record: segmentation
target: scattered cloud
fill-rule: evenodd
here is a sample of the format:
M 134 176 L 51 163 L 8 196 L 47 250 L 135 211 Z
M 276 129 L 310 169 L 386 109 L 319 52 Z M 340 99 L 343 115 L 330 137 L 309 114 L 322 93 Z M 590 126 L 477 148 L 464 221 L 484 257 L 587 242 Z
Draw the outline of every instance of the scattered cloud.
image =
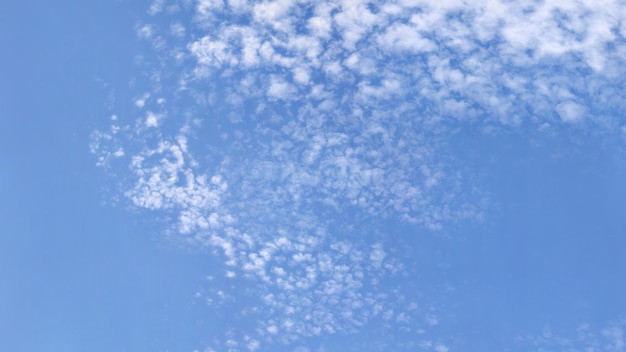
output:
M 557 105 L 557 111 L 562 121 L 570 123 L 581 122 L 584 118 L 585 110 L 583 106 L 574 102 L 568 101 L 569 102 L 564 102 Z
M 143 67 L 148 91 L 128 100 L 135 112 L 116 115 L 105 129 L 93 133 L 90 147 L 100 166 L 109 167 L 114 159 L 130 171 L 122 194 L 137 208 L 169 214 L 176 230 L 187 243 L 211 250 L 224 258 L 224 276 L 232 281 L 244 278 L 254 283 L 258 304 L 248 308 L 260 316 L 257 327 L 221 342 L 230 350 L 258 350 L 267 343 L 287 343 L 306 338 L 358 331 L 362 326 L 373 323 L 419 333 L 440 324 L 440 318 L 402 292 L 402 277 L 412 274 L 398 261 L 396 248 L 377 235 L 376 223 L 394 221 L 432 231 L 483 219 L 486 198 L 445 152 L 446 138 L 459 127 L 487 131 L 506 129 L 573 131 L 584 129 L 622 136 L 624 117 L 611 115 L 611 111 L 623 111 L 622 86 L 626 44 L 623 1 L 494 1 L 470 4 L 463 1 L 320 1 L 313 4 L 287 0 L 256 2 L 234 0 L 156 1 L 149 7 L 147 23 L 136 26 L 138 37 L 151 43 L 153 62 Z M 623 351 L 622 330 L 602 331 L 609 351 Z M 438 352 L 448 352 L 449 344 L 424 340 L 421 347 Z M 215 302 L 237 293 L 221 291 Z
M 569 333 L 556 332 L 549 328 L 545 328 L 541 334 L 534 335 L 518 336 L 517 341 L 518 345 L 540 351 L 559 350 L 589 352 L 601 351 L 610 352 L 621 352 L 625 350 L 624 329 L 624 321 L 617 321 L 609 324 L 601 329 L 595 328 L 588 323 L 583 323 L 579 325 L 575 332 Z

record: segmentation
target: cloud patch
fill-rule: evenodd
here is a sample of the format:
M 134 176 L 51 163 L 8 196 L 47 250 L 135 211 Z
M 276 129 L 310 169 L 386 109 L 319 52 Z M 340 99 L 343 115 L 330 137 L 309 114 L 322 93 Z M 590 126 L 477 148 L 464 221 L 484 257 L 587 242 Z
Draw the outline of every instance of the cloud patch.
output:
M 448 137 L 458 130 L 499 131 L 510 130 L 570 132 L 579 130 L 620 135 L 625 123 L 614 111 L 623 111 L 622 87 L 625 48 L 623 1 L 492 1 L 483 4 L 460 1 L 320 1 L 312 4 L 287 0 L 261 2 L 233 0 L 157 1 L 148 8 L 148 17 L 137 24 L 137 37 L 152 44 L 145 63 L 143 91 L 128 101 L 132 109 L 93 134 L 91 148 L 101 166 L 123 163 L 127 174 L 122 195 L 135 207 L 164 214 L 173 219 L 172 229 L 187 243 L 213 251 L 224 258 L 225 280 L 247 279 L 254 283 L 259 303 L 248 309 L 258 315 L 257 325 L 249 331 L 233 333 L 238 339 L 225 338 L 218 349 L 257 350 L 270 343 L 288 343 L 325 334 L 350 333 L 374 323 L 400 331 L 422 332 L 440 324 L 440 318 L 402 291 L 401 277 L 412 274 L 401 263 L 396 246 L 379 237 L 380 224 L 390 221 L 407 224 L 425 232 L 483 219 L 486 197 L 446 152 Z M 425 339 L 418 349 L 448 352 L 448 343 Z M 620 348 L 618 332 L 607 330 L 615 350 Z M 390 277 L 393 285 L 380 284 Z

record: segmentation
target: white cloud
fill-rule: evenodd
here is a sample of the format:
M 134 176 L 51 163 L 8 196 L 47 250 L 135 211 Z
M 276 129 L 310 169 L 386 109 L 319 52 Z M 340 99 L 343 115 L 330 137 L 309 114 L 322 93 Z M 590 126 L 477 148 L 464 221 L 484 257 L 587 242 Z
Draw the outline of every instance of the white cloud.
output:
M 204 18 L 208 16 L 211 12 L 223 8 L 224 4 L 224 0 L 197 0 L 197 14 Z
M 372 247 L 372 251 L 370 254 L 370 259 L 371 263 L 375 268 L 379 268 L 384 260 L 385 254 L 381 244 L 377 244 L 373 246 Z
M 556 109 L 562 121 L 569 123 L 573 123 L 583 121 L 585 114 L 585 108 L 579 104 L 571 101 L 567 101 L 557 105 Z
M 184 37 L 185 33 L 186 33 L 186 29 L 184 25 L 178 22 L 177 22 L 170 24 L 170 32 L 173 36 L 181 38 Z
M 259 341 L 255 340 L 251 340 L 247 345 L 248 350 L 253 351 L 257 351 L 255 350 L 259 349 L 260 345 Z
M 294 4 L 294 1 L 290 0 L 276 0 L 274 1 L 265 1 L 254 4 L 252 12 L 253 12 L 255 18 L 261 22 L 270 23 L 276 26 L 277 20 L 286 15 Z
M 320 17 L 320 15 L 309 18 L 307 25 L 312 34 L 316 36 L 327 40 L 330 36 L 332 31 L 332 21 L 329 12 L 330 9 L 326 5 L 326 10 Z M 321 8 L 318 4 L 317 9 Z
M 162 115 L 157 114 L 152 112 L 147 112 L 146 118 L 145 121 L 145 126 L 149 128 L 159 127 L 159 121 L 163 118 Z
M 312 3 L 292 1 L 199 0 L 180 7 L 192 11 L 189 22 L 157 0 L 152 3 L 149 14 L 163 13 L 163 23 L 138 26 L 137 36 L 154 42 L 155 62 L 145 69 L 152 90 L 134 99 L 135 107 L 158 110 L 145 112 L 134 121 L 113 120 L 105 132 L 94 133 L 90 147 L 102 167 L 115 162 L 127 162 L 131 171 L 124 194 L 135 207 L 167 213 L 176 222 L 173 228 L 192 243 L 221 252 L 225 259 L 227 277 L 252 280 L 264 297 L 263 315 L 253 339 L 237 344 L 254 351 L 260 342 L 353 331 L 371 321 L 422 331 L 440 322 L 421 307 L 408 309 L 408 299 L 391 299 L 381 280 L 406 274 L 388 243 L 364 244 L 358 238 L 373 240 L 367 229 L 354 230 L 354 226 L 390 219 L 433 229 L 482 217 L 484 198 L 442 154 L 441 137 L 458 128 L 495 129 L 523 126 L 554 131 L 601 126 L 593 113 L 623 106 L 621 93 L 609 88 L 623 81 L 625 17 L 621 1 L 491 1 L 483 3 L 460 1 L 323 1 Z M 621 348 L 621 334 L 607 329 L 605 335 L 614 349 Z M 428 348 L 441 352 L 449 351 L 443 343 L 429 342 Z
M 415 27 L 399 23 L 394 23 L 387 28 L 383 33 L 377 36 L 377 44 L 381 47 L 392 52 L 395 51 L 408 51 L 416 53 L 425 53 L 436 49 L 436 45 L 432 43 L 429 39 L 424 38 Z
M 153 37 L 154 33 L 154 27 L 151 25 L 147 25 L 147 24 L 142 26 L 137 29 L 137 36 L 140 38 L 145 39 L 149 39 Z
M 150 98 L 150 94 L 149 92 L 145 92 L 140 98 L 135 99 L 135 105 L 139 108 L 143 108 L 148 98 Z
M 625 344 L 624 339 L 624 329 L 620 326 L 610 326 L 602 330 L 602 335 L 607 339 L 607 343 L 605 347 L 607 351 L 613 351 L 617 352 L 620 351 L 624 351 Z
M 439 320 L 436 316 L 432 314 L 428 314 L 425 319 L 427 324 L 430 326 L 435 326 L 439 324 Z
M 439 352 L 447 352 L 450 350 L 445 345 L 441 344 L 437 344 L 434 349 L 434 351 Z
M 148 14 L 153 15 L 155 15 L 159 13 L 163 10 L 164 0 L 154 0 L 150 6 L 148 10 Z
M 269 85 L 267 93 L 268 97 L 276 99 L 286 100 L 290 98 L 295 92 L 294 87 L 289 83 L 277 77 L 272 77 L 270 81 L 270 85 Z
M 610 323 L 600 329 L 594 328 L 590 323 L 583 323 L 577 328 L 575 332 L 562 332 L 547 328 L 540 334 L 535 335 L 531 334 L 518 337 L 517 342 L 522 348 L 526 349 L 530 348 L 543 351 L 551 350 L 584 351 L 592 351 L 623 352 L 626 346 L 624 340 L 624 321 Z
M 297 67 L 293 69 L 293 79 L 298 83 L 306 85 L 310 82 L 310 75 L 307 69 Z
M 125 155 L 124 151 L 122 147 L 121 147 L 117 149 L 113 154 L 114 157 L 123 157 Z

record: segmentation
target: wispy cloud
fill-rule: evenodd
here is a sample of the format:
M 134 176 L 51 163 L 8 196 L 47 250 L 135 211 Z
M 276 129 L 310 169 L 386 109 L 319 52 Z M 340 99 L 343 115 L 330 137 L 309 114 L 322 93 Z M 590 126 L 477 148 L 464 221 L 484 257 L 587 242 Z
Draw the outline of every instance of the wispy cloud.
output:
M 597 351 L 610 352 L 622 352 L 626 349 L 624 334 L 624 321 L 620 321 L 609 324 L 602 328 L 594 327 L 587 323 L 580 324 L 576 330 L 568 333 L 554 331 L 549 328 L 545 328 L 541 334 L 534 335 L 518 336 L 517 341 L 518 345 L 528 348 L 532 348 L 538 351 L 559 350 L 593 352 Z

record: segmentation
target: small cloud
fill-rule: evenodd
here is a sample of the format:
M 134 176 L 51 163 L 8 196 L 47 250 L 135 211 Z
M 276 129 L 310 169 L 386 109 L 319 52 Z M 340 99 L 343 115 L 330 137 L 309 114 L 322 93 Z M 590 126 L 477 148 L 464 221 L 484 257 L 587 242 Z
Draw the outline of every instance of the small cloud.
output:
M 224 1 L 222 0 L 199 0 L 197 6 L 197 12 L 200 16 L 201 18 L 205 18 L 209 16 L 213 11 L 221 9 L 224 5 Z
M 449 350 L 449 348 L 442 344 L 437 344 L 435 347 L 435 351 L 438 352 L 448 352 Z
M 557 105 L 556 109 L 562 121 L 568 123 L 575 123 L 579 122 L 583 120 L 585 115 L 585 109 L 583 106 L 572 101 L 568 101 Z
M 381 267 L 383 261 L 385 256 L 385 253 L 382 247 L 382 244 L 376 244 L 372 247 L 372 251 L 370 254 L 370 260 L 373 267 L 377 268 Z
M 426 323 L 430 326 L 435 326 L 439 324 L 439 320 L 438 319 L 435 315 L 430 314 L 428 315 L 427 315 L 425 319 Z
M 625 346 L 624 337 L 624 332 L 622 328 L 618 326 L 612 326 L 606 328 L 602 330 L 602 335 L 608 340 L 607 351 L 623 351 Z
M 119 157 L 123 157 L 125 155 L 124 151 L 122 147 L 121 147 L 113 153 L 113 156 L 119 158 Z
M 281 1 L 267 1 L 260 3 L 254 5 L 254 18 L 262 22 L 270 23 L 278 20 L 287 13 L 293 5 L 293 1 L 289 0 L 283 0 Z
M 291 95 L 295 93 L 295 88 L 289 83 L 279 78 L 274 77 L 271 81 L 267 93 L 268 97 L 283 100 L 287 100 Z
M 151 25 L 144 25 L 137 29 L 137 36 L 142 39 L 147 39 L 151 38 L 154 34 L 154 27 Z
M 251 340 L 247 345 L 248 350 L 253 351 L 257 350 L 260 346 L 260 345 L 259 341 L 255 340 Z
M 147 115 L 145 122 L 145 126 L 149 128 L 156 127 L 158 127 L 159 123 L 159 122 L 162 118 L 162 115 L 151 112 L 148 112 Z
M 324 16 L 315 16 L 309 19 L 307 25 L 308 28 L 311 33 L 316 36 L 325 39 L 329 38 L 332 31 L 332 22 L 330 18 L 330 14 Z
M 150 93 L 144 93 L 142 97 L 135 99 L 134 103 L 138 108 L 142 108 L 145 106 L 146 100 L 150 97 Z
M 272 271 L 278 276 L 284 276 L 286 275 L 286 271 L 283 268 L 279 267 L 274 267 Z
M 163 9 L 164 0 L 155 0 L 150 6 L 148 10 L 148 14 L 152 16 L 157 14 L 161 12 Z
M 305 68 L 299 67 L 293 69 L 293 75 L 294 81 L 304 85 L 308 84 L 310 81 L 310 76 L 309 72 Z
M 180 23 L 177 22 L 170 25 L 170 33 L 175 36 L 180 38 L 184 37 L 186 31 L 184 26 Z

